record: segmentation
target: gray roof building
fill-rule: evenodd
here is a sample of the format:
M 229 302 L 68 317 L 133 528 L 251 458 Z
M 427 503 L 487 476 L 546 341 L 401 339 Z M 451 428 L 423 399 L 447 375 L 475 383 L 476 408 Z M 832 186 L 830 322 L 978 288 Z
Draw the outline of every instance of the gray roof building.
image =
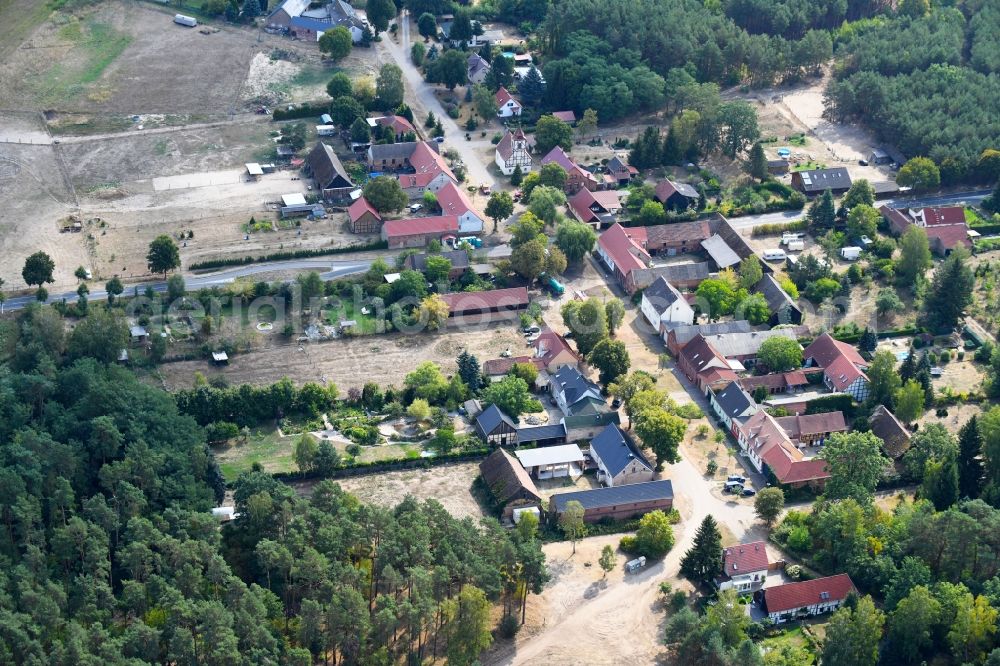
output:
M 642 290 L 651 285 L 657 278 L 662 277 L 672 284 L 693 285 L 709 278 L 711 273 L 709 262 L 698 262 L 632 270 L 631 274 L 636 290 Z
M 652 305 L 657 312 L 661 314 L 672 305 L 679 300 L 684 300 L 683 295 L 663 277 L 660 277 L 644 290 L 643 295 Z
M 642 483 L 565 493 L 554 494 L 551 498 L 558 514 L 564 511 L 566 504 L 571 501 L 578 501 L 586 510 L 658 500 L 673 500 L 672 483 L 669 479 Z
M 555 385 L 554 389 L 561 393 L 570 415 L 580 410 L 574 408 L 578 403 L 582 403 L 590 398 L 599 400 L 600 392 L 600 387 L 582 375 L 574 366 L 564 365 L 557 370 L 552 379 Z
M 756 291 L 763 295 L 772 314 L 771 325 L 786 324 L 799 324 L 802 319 L 802 312 L 792 297 L 784 291 L 772 274 L 765 274 L 755 287 Z
M 491 404 L 475 417 L 475 425 L 477 430 L 485 437 L 485 435 L 493 432 L 501 423 L 505 423 L 513 429 L 517 427 L 513 420 L 499 409 L 495 404 Z
M 847 169 L 843 167 L 802 171 L 793 173 L 792 180 L 793 184 L 799 187 L 805 194 L 819 194 L 828 189 L 834 192 L 845 191 L 851 187 L 851 179 Z
M 517 431 L 517 435 L 518 445 L 534 443 L 540 446 L 553 442 L 561 441 L 565 441 L 567 433 L 565 425 L 560 423 L 546 425 L 521 427 Z
M 756 406 L 756 404 L 752 397 L 736 382 L 732 382 L 723 389 L 715 393 L 715 401 L 723 412 L 731 418 L 735 418 L 744 414 L 747 410 Z
M 726 242 L 718 233 L 700 243 L 713 260 L 719 269 L 725 269 L 739 264 L 741 260 L 739 256 Z
M 309 153 L 306 161 L 310 171 L 317 184 L 318 189 L 322 191 L 327 190 L 355 188 L 336 154 L 330 146 L 321 142 Z
M 752 331 L 744 333 L 730 333 L 705 336 L 706 340 L 723 356 L 729 359 L 744 357 L 754 357 L 765 340 L 775 337 L 783 337 L 797 342 L 798 334 L 797 328 L 781 328 L 763 331 Z
M 590 446 L 592 454 L 596 453 L 612 478 L 616 477 L 632 463 L 637 461 L 652 472 L 653 466 L 643 454 L 635 445 L 617 426 L 612 424 L 608 426 L 592 440 Z
M 689 342 L 695 337 L 700 334 L 706 337 L 719 334 L 750 332 L 752 329 L 750 323 L 744 320 L 734 321 L 720 322 L 705 324 L 700 324 L 681 326 L 671 329 L 671 334 L 679 346 L 683 346 Z

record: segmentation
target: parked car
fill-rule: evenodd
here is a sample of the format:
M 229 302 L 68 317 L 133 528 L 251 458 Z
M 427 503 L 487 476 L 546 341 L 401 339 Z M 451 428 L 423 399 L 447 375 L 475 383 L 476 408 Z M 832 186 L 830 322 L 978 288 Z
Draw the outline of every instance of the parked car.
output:
M 746 481 L 746 478 L 741 475 L 734 474 L 727 477 L 727 482 L 737 482 L 743 485 Z
M 740 494 L 744 497 L 750 497 L 755 495 L 756 491 L 752 488 L 744 488 Z
M 742 492 L 744 488 L 742 483 L 738 481 L 727 481 L 724 486 L 723 490 L 728 493 L 737 494 Z
M 522 329 L 523 333 L 529 334 L 538 333 L 540 332 L 540 327 L 536 325 L 529 325 Z
M 622 402 L 619 398 L 614 398 L 611 404 L 611 408 L 615 410 L 619 409 L 621 406 Z

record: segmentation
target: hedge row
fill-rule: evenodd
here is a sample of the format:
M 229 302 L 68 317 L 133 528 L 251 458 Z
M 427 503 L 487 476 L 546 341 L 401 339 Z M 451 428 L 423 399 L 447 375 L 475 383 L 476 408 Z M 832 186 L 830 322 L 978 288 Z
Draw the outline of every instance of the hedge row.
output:
M 758 225 L 754 227 L 751 232 L 752 237 L 776 235 L 786 232 L 805 232 L 808 228 L 808 220 L 797 220 L 790 222 Z
M 280 472 L 272 474 L 275 479 L 286 482 L 321 479 L 325 478 L 332 479 L 364 475 L 377 472 L 427 468 L 484 459 L 493 451 L 488 448 L 482 448 L 424 458 L 397 458 L 358 463 L 336 469 L 333 473 L 325 476 L 315 472 L 298 473 L 292 472 Z
M 329 112 L 329 103 L 325 104 L 320 104 L 305 104 L 298 107 L 294 107 L 290 110 L 286 108 L 275 108 L 272 114 L 273 120 L 277 121 L 299 119 L 311 117 L 318 117 Z
M 916 335 L 920 330 L 913 324 L 908 325 L 897 329 L 890 329 L 876 332 L 876 337 L 880 339 L 909 336 Z M 839 341 L 851 344 L 855 344 L 859 341 L 863 331 L 856 333 L 839 333 L 833 334 L 833 337 Z
M 202 270 L 245 265 L 256 263 L 275 261 L 318 257 L 364 251 L 383 250 L 388 249 L 387 241 L 376 241 L 371 243 L 332 248 L 325 248 L 309 250 L 283 251 L 255 257 L 251 256 L 237 258 L 210 260 L 191 264 L 188 270 Z

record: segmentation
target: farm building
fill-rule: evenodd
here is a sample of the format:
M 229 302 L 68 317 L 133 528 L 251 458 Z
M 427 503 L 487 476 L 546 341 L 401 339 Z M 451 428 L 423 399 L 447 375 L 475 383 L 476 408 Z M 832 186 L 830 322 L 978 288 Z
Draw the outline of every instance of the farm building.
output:
M 655 197 L 666 209 L 675 210 L 684 210 L 697 204 L 700 196 L 696 189 L 687 183 L 679 182 L 675 182 L 665 179 L 657 184 L 655 188 Z
M 878 209 L 888 223 L 893 234 L 900 236 L 911 226 L 917 226 L 923 228 L 927 236 L 930 249 L 939 256 L 946 256 L 957 247 L 961 246 L 971 249 L 972 243 L 966 221 L 964 208 L 960 206 L 913 208 L 904 208 L 898 209 L 883 205 Z
M 323 199 L 328 200 L 338 200 L 347 199 L 350 193 L 355 187 L 333 149 L 327 144 L 319 142 L 306 158 L 306 167 Z
M 673 504 L 672 482 L 667 479 L 627 485 L 556 494 L 550 498 L 548 514 L 551 520 L 557 521 L 570 501 L 580 502 L 584 509 L 584 520 L 589 523 L 597 522 L 604 518 L 624 520 L 640 516 L 655 510 L 669 511 Z
M 622 204 L 618 192 L 614 190 L 608 190 L 592 191 L 586 188 L 582 188 L 567 201 L 567 206 L 575 218 L 581 222 L 591 225 L 596 229 L 615 223 L 618 215 L 622 208 Z
M 644 228 L 627 229 L 616 223 L 599 235 L 596 251 L 602 262 L 624 288 L 627 283 L 629 275 L 633 270 L 646 268 L 651 258 L 647 251 L 642 247 L 641 241 L 645 239 Z M 637 234 L 640 229 L 643 233 Z
M 529 301 L 528 293 L 526 287 L 517 287 L 480 292 L 463 292 L 443 294 L 441 298 L 448 304 L 450 317 L 469 317 L 478 316 L 487 317 L 491 315 L 503 318 L 515 316 L 527 308 Z
M 764 473 L 767 469 L 780 484 L 796 487 L 811 486 L 821 489 L 829 475 L 825 461 L 821 458 L 807 456 L 794 444 L 789 435 L 773 417 L 765 411 L 759 411 L 742 423 L 735 422 L 736 435 L 741 451 L 758 472 Z
M 495 405 L 491 404 L 475 417 L 474 427 L 478 436 L 491 446 L 517 446 L 517 427 L 513 420 Z
M 743 333 L 752 331 L 750 323 L 744 320 L 721 322 L 674 327 L 664 334 L 664 339 L 669 351 L 676 357 L 683 347 L 696 337 L 700 335 L 708 337 L 719 334 L 734 333 Z
M 755 291 L 763 295 L 772 314 L 768 323 L 771 327 L 783 324 L 800 324 L 802 320 L 802 311 L 791 296 L 785 291 L 771 274 L 764 274 L 762 278 L 755 286 Z
M 453 182 L 447 182 L 436 193 L 438 205 L 443 215 L 456 216 L 458 220 L 460 234 L 481 234 L 485 225 L 484 216 L 475 209 L 467 194 L 457 185 Z
M 431 240 L 441 240 L 449 235 L 456 236 L 459 230 L 457 217 L 452 215 L 409 219 L 389 220 L 384 222 L 381 231 L 382 239 L 386 241 L 389 249 L 424 247 Z
M 650 255 L 664 254 L 670 256 L 699 251 L 701 243 L 712 235 L 708 221 L 692 221 L 690 222 L 681 222 L 645 227 L 645 248 Z
M 784 430 L 793 443 L 799 446 L 813 446 L 822 445 L 829 436 L 835 433 L 842 433 L 847 431 L 847 426 L 843 412 L 838 411 L 813 414 L 794 415 L 774 418 L 776 422 Z
M 600 386 L 586 378 L 574 365 L 565 365 L 552 374 L 550 380 L 550 391 L 554 400 L 565 416 L 569 416 L 587 413 L 593 413 L 604 408 L 605 400 L 601 393 Z
M 535 426 L 523 426 L 518 428 L 518 446 L 550 447 L 561 444 L 565 442 L 567 438 L 567 431 L 566 426 L 562 423 L 551 424 Z
M 835 339 L 827 333 L 823 333 L 812 342 L 803 352 L 804 366 L 809 367 L 814 366 L 823 368 L 825 385 L 832 391 L 848 393 L 861 403 L 868 398 L 870 391 L 870 383 L 864 371 L 868 368 L 868 363 L 853 346 Z
M 758 411 L 758 406 L 750 394 L 741 387 L 739 383 L 734 381 L 721 388 L 710 391 L 708 396 L 710 405 L 713 411 L 729 432 L 735 433 L 735 423 L 742 423 Z
M 579 355 L 570 346 L 564 337 L 546 326 L 541 331 L 538 337 L 533 343 L 534 355 L 532 360 L 544 370 L 550 373 L 554 373 L 564 366 L 577 367 L 581 360 Z
M 448 259 L 451 263 L 451 270 L 449 274 L 450 279 L 454 279 L 462 275 L 470 265 L 468 253 L 464 250 L 456 250 L 452 251 L 446 251 L 435 254 L 421 253 L 409 255 L 404 259 L 404 266 L 410 269 L 423 272 L 427 267 L 427 259 L 433 256 Z
M 710 266 L 709 262 L 679 264 L 641 269 L 635 269 L 630 273 L 625 289 L 630 293 L 644 289 L 650 285 L 657 279 L 662 277 L 679 289 L 695 290 L 700 283 L 711 276 Z M 665 225 L 669 226 L 681 226 L 679 225 Z
M 521 104 L 515 99 L 505 87 L 501 86 L 495 93 L 495 100 L 497 108 L 497 116 L 500 118 L 507 118 L 520 116 L 523 108 Z
M 695 384 L 701 392 L 707 396 L 711 388 L 724 386 L 736 380 L 737 376 L 730 363 L 703 335 L 698 334 L 683 347 L 678 355 L 677 367 L 684 373 L 688 380 Z
M 381 216 L 377 211 L 364 197 L 360 197 L 348 207 L 347 211 L 352 233 L 378 233 L 382 225 L 382 220 Z
M 542 498 L 529 474 L 517 459 L 503 448 L 498 448 L 479 465 L 480 473 L 484 483 L 502 509 L 502 516 L 506 519 L 512 519 L 516 509 L 538 507 L 542 504 Z
M 522 450 L 518 451 L 514 454 L 532 477 L 541 480 L 565 477 L 578 477 L 583 473 L 584 461 L 584 455 L 577 444 L 564 444 L 564 445 Z
M 397 172 L 397 180 L 410 199 L 420 199 L 426 191 L 437 193 L 447 186 L 457 184 L 457 178 L 445 160 L 438 152 L 436 143 L 416 142 L 407 156 L 405 165 L 393 167 Z
M 808 196 L 819 195 L 828 189 L 834 194 L 839 194 L 847 191 L 851 185 L 851 179 L 847 169 L 843 167 L 834 167 L 836 168 L 819 169 L 793 172 L 791 180 L 792 185 Z
M 883 405 L 879 405 L 873 411 L 869 419 L 871 432 L 883 441 L 882 449 L 890 459 L 897 460 L 910 448 L 911 438 L 909 431 L 895 415 Z
M 627 185 L 632 179 L 638 175 L 638 169 L 630 165 L 622 157 L 616 156 L 609 160 L 606 166 L 607 172 L 616 186 L 620 186 Z
M 693 323 L 695 314 L 693 309 L 681 293 L 664 278 L 660 277 L 642 292 L 640 310 L 646 319 L 659 335 L 665 330 L 678 325 L 689 325 Z

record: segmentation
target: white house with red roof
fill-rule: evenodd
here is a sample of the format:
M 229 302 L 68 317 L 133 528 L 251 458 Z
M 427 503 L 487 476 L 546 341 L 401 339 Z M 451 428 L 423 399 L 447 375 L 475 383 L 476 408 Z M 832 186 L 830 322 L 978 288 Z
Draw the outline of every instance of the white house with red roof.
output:
M 830 476 L 826 469 L 826 462 L 821 458 L 808 456 L 793 443 L 792 439 L 772 415 L 761 409 L 744 422 L 734 421 L 734 428 L 741 451 L 757 471 L 764 473 L 766 466 L 780 484 L 798 487 L 809 485 L 821 487 Z M 683 353 L 688 349 L 689 345 L 684 348 Z
M 823 333 L 812 342 L 803 352 L 804 363 L 806 367 L 814 366 L 824 368 L 824 384 L 832 391 L 851 394 L 859 403 L 865 401 L 870 393 L 870 382 L 865 372 L 869 364 L 852 345 L 836 340 L 827 333 Z
M 501 86 L 495 94 L 495 99 L 497 107 L 497 116 L 500 118 L 507 118 L 520 116 L 523 109 L 522 105 L 515 99 L 505 87 Z
M 436 192 L 438 206 L 440 207 L 443 215 L 456 216 L 459 222 L 459 231 L 464 234 L 478 234 L 483 232 L 485 222 L 482 215 L 474 207 L 466 192 L 454 183 L 448 182 Z
M 971 249 L 972 242 L 969 236 L 969 229 L 966 221 L 964 208 L 960 206 L 912 208 L 894 208 L 884 205 L 878 210 L 888 222 L 893 233 L 901 236 L 911 225 L 923 228 L 928 238 L 930 249 L 939 256 L 946 256 L 959 245 Z
M 603 264 L 612 272 L 624 289 L 629 275 L 633 270 L 647 268 L 651 258 L 647 251 L 643 247 L 646 235 L 645 228 L 640 227 L 626 229 L 616 222 L 599 236 L 597 244 L 597 253 Z
M 379 233 L 382 223 L 382 217 L 374 207 L 362 196 L 350 205 L 347 210 L 352 233 Z
M 529 151 L 527 138 L 522 129 L 518 128 L 512 132 L 508 129 L 495 148 L 495 162 L 501 173 L 508 176 L 513 174 L 518 166 L 523 175 L 531 171 L 532 159 Z
M 422 197 L 425 191 L 438 192 L 447 184 L 457 184 L 457 178 L 448 165 L 444 157 L 425 142 L 419 142 L 414 148 L 409 158 L 409 166 L 414 173 L 398 173 L 397 179 L 403 189 L 411 199 L 418 199 Z
M 374 130 L 379 127 L 391 127 L 396 141 L 406 141 L 406 134 L 411 134 L 415 137 L 417 132 L 411 122 L 407 118 L 393 114 L 379 117 L 371 117 L 367 119 L 370 128 Z
M 763 593 L 764 606 L 769 618 L 776 624 L 831 612 L 841 607 L 851 592 L 856 589 L 847 573 L 832 576 L 766 588 Z
M 738 545 L 723 549 L 723 570 L 716 583 L 719 590 L 735 589 L 739 593 L 754 591 L 763 587 L 766 580 L 770 564 L 765 541 L 757 541 L 750 543 Z
M 564 337 L 552 330 L 546 326 L 542 330 L 533 344 L 534 351 L 533 360 L 540 369 L 552 373 L 565 366 L 577 367 L 581 360 L 580 356 L 572 349 Z

